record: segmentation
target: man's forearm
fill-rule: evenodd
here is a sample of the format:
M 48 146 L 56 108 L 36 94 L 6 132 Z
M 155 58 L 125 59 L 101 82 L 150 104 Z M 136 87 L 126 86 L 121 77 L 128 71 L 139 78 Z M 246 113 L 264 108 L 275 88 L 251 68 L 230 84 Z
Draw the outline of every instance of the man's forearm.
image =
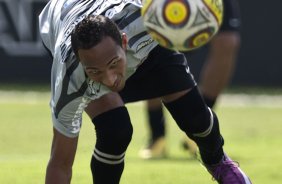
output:
M 46 173 L 45 184 L 70 184 L 72 174 L 72 170 L 70 169 L 65 169 L 61 167 L 57 166 L 52 166 L 48 165 Z

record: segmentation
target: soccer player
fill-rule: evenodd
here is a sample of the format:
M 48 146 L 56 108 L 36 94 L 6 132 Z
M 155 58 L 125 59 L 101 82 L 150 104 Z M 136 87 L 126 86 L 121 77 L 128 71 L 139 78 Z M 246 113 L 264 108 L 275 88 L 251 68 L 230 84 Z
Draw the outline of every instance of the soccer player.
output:
M 51 77 L 52 93 L 50 105 L 51 105 L 53 125 L 53 139 L 50 158 L 46 173 L 46 184 L 63 184 L 70 183 L 72 174 L 72 167 L 77 147 L 79 133 L 82 123 L 82 115 L 84 111 L 89 115 L 95 127 L 96 135 L 96 142 L 91 161 L 91 168 L 94 184 L 118 184 L 124 168 L 124 159 L 127 147 L 131 140 L 133 129 L 125 103 L 152 98 L 160 97 L 180 128 L 192 139 L 197 143 L 203 164 L 217 181 L 224 184 L 249 184 L 250 180 L 237 164 L 232 161 L 223 150 L 223 138 L 220 133 L 219 124 L 216 114 L 204 103 L 194 80 L 188 69 L 187 62 L 183 54 L 160 47 L 147 33 L 144 27 L 140 13 L 141 4 L 139 0 L 108 1 L 60 0 L 51 0 L 40 14 L 39 23 L 42 40 L 53 56 L 53 64 Z
M 213 38 L 209 44 L 209 53 L 200 75 L 199 87 L 205 102 L 211 108 L 213 108 L 219 95 L 228 84 L 229 81 L 232 76 L 235 65 L 237 53 L 240 45 L 240 14 L 238 0 L 223 0 L 224 6 L 224 19 L 219 33 Z M 140 157 L 146 159 L 166 157 L 166 153 L 165 128 L 165 119 L 163 113 L 163 107 L 160 99 L 152 99 L 147 101 L 146 105 L 148 120 L 148 127 L 150 132 L 150 136 L 147 145 L 139 151 Z M 193 142 L 188 139 L 184 139 L 182 143 L 185 149 L 187 148 L 192 155 L 196 155 L 197 148 Z M 185 54 L 188 59 L 193 52 L 186 52 Z

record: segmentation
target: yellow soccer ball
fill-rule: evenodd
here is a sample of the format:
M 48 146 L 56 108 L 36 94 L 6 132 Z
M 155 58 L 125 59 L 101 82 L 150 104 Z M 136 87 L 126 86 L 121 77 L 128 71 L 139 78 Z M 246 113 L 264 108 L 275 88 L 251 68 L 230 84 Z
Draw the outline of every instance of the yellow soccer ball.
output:
M 144 24 L 152 38 L 159 42 L 160 45 L 170 49 L 182 51 L 189 51 L 200 47 L 209 42 L 218 31 L 221 25 L 223 17 L 223 5 L 222 0 L 143 0 L 142 2 L 143 6 L 141 12 L 143 18 Z

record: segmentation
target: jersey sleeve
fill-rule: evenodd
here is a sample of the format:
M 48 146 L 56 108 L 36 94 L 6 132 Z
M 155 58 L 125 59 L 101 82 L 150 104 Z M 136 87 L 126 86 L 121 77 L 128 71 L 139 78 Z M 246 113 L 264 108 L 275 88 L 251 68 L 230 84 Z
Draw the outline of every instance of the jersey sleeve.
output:
M 85 108 L 90 100 L 86 94 L 88 87 L 88 83 L 82 67 L 80 63 L 73 57 L 64 63 L 60 62 L 59 56 L 57 56 L 58 52 L 55 52 L 51 76 L 51 100 L 50 104 L 52 112 L 52 117 L 54 128 L 56 128 L 59 132 L 68 137 L 76 137 L 78 134 L 81 126 L 82 114 Z
M 68 137 L 77 137 L 80 131 L 82 123 L 82 114 L 84 110 L 84 109 L 88 104 L 90 101 L 89 99 L 82 96 L 80 96 L 65 104 L 65 105 L 58 113 L 56 105 L 51 103 L 52 115 L 52 119 L 54 128 L 62 134 Z
M 50 23 L 51 17 L 49 12 L 50 6 L 51 3 L 49 1 L 40 14 L 39 17 L 39 29 L 41 38 L 43 43 L 46 47 L 47 49 L 51 51 L 52 55 L 53 53 L 53 49 L 51 47 L 51 28 Z

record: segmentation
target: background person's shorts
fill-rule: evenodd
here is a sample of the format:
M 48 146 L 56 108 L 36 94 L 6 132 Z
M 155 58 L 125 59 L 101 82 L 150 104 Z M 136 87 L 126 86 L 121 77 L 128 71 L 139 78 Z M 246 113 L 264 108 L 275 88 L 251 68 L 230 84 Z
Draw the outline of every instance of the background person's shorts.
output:
M 238 0 L 223 0 L 224 6 L 224 12 L 222 26 L 221 24 L 220 32 L 229 31 L 236 31 L 240 32 L 241 26 L 241 20 L 240 9 Z

